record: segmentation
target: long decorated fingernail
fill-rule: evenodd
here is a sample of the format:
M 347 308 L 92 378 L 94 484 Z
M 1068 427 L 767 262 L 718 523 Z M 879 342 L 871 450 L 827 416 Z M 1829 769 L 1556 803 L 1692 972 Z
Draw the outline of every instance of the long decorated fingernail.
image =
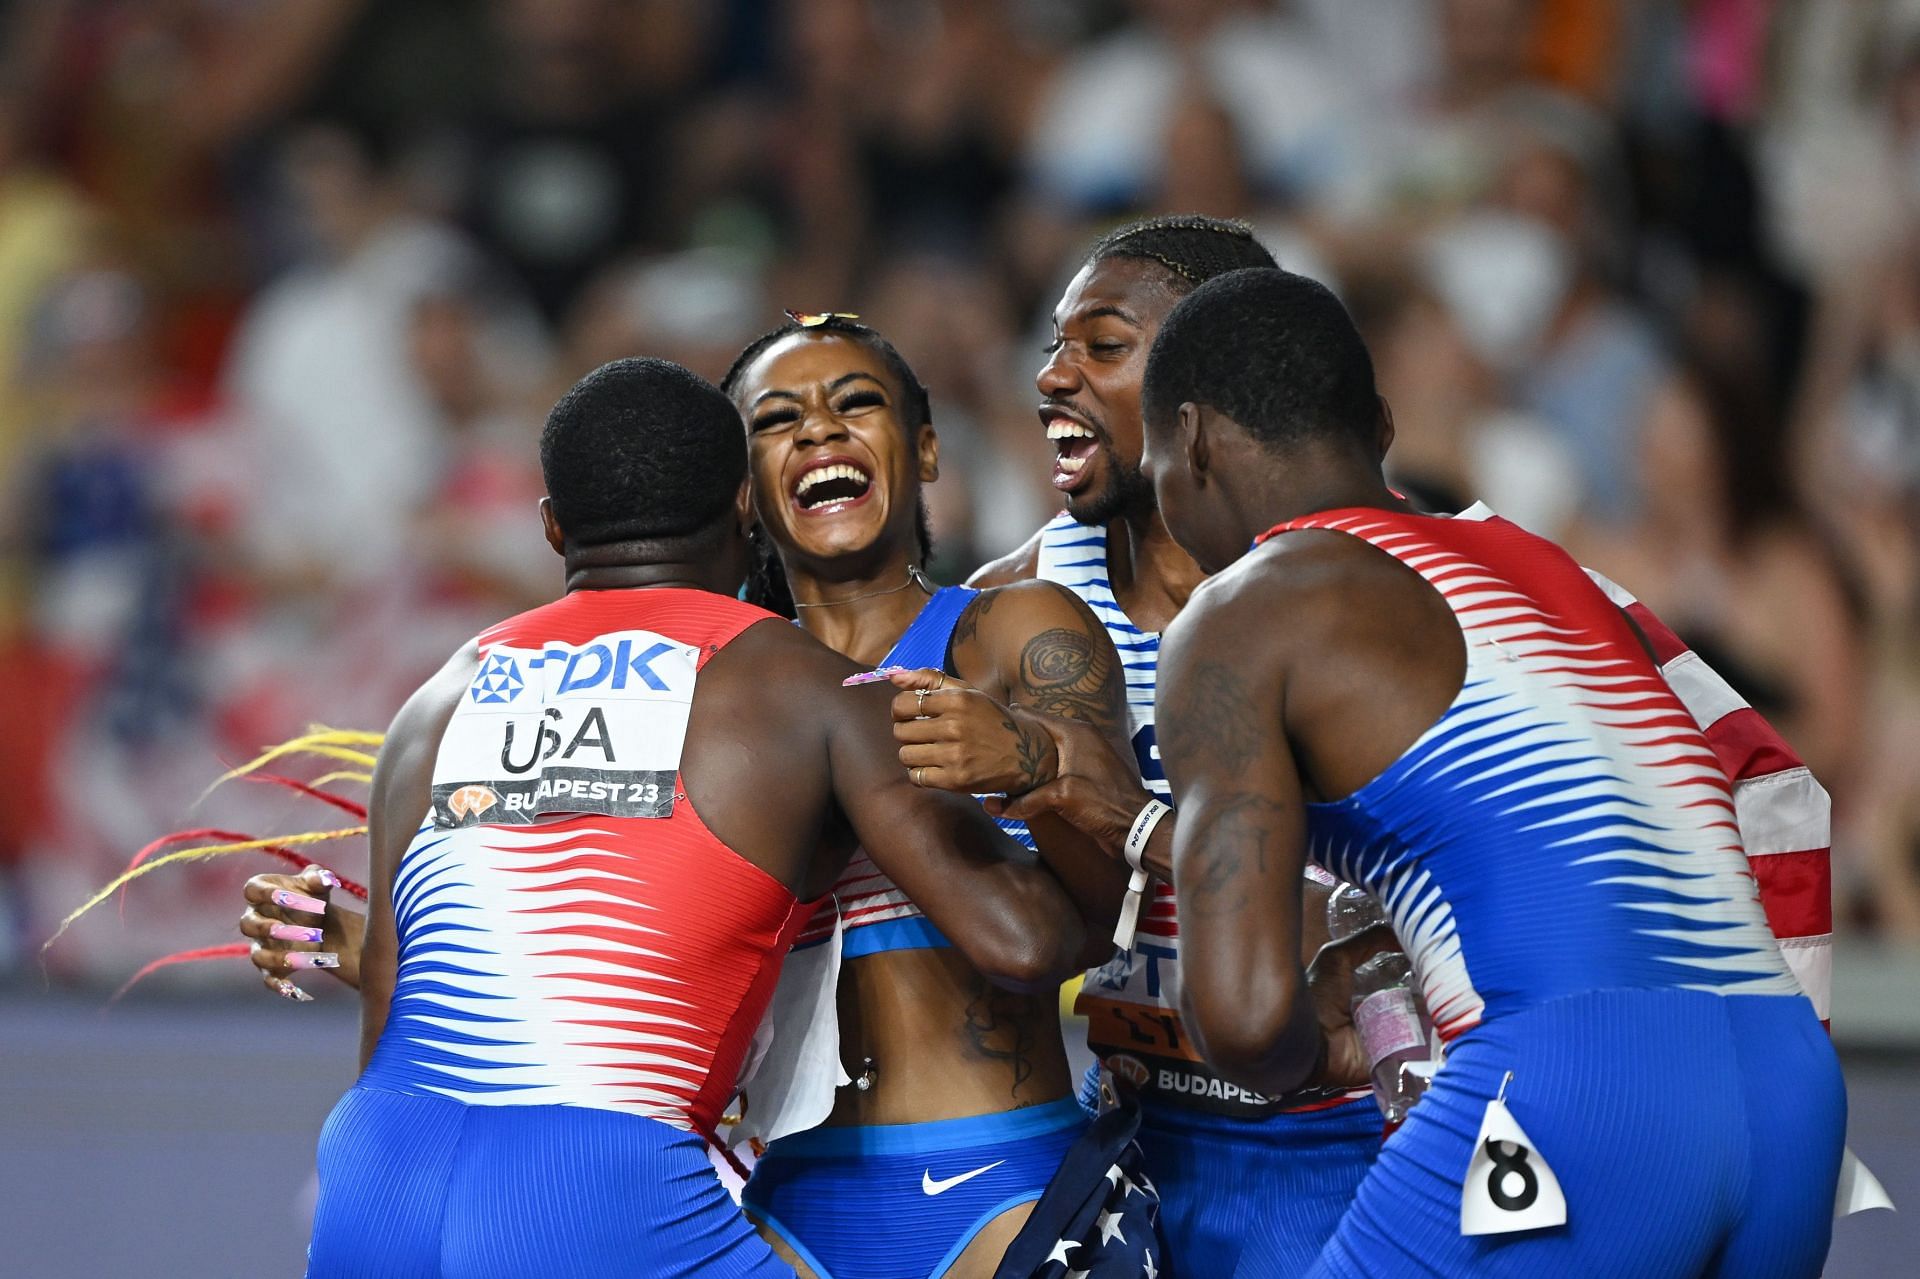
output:
M 325 914 L 326 904 L 321 900 L 285 889 L 281 889 L 274 892 L 272 899 L 275 904 L 285 908 L 317 914 Z
M 283 979 L 275 979 L 272 983 L 273 987 L 282 997 L 299 1002 L 313 1002 L 313 997 L 290 981 Z
M 286 956 L 287 967 L 294 970 L 315 969 L 336 969 L 340 966 L 337 953 L 327 952 L 293 952 Z
M 879 668 L 871 671 L 858 673 L 843 680 L 843 688 L 887 681 L 892 674 L 909 669 L 898 665 Z
M 279 940 L 298 942 L 316 943 L 323 940 L 323 929 L 290 924 L 275 924 L 270 929 L 270 936 Z
M 341 887 L 341 881 L 337 875 L 326 867 L 315 864 L 313 868 L 326 886 L 331 889 Z

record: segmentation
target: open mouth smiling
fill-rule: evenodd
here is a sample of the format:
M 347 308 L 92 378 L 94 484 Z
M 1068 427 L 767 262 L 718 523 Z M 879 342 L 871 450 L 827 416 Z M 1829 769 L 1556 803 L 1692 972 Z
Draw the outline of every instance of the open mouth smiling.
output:
M 1083 468 L 1099 446 L 1099 435 L 1091 426 L 1058 407 L 1047 406 L 1039 410 L 1048 441 L 1055 446 L 1056 452 L 1052 481 L 1055 489 L 1068 490 L 1077 487 Z
M 871 473 L 861 465 L 844 458 L 821 458 L 802 471 L 791 490 L 792 504 L 803 514 L 820 515 L 835 513 L 863 503 L 871 497 L 874 487 Z

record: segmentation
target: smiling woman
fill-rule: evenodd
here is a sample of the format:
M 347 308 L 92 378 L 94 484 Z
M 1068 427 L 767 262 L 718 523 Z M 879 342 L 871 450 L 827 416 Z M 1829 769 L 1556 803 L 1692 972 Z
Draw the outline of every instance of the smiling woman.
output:
M 911 1275 L 988 1276 L 1085 1123 L 1071 1090 L 1054 998 L 1001 990 L 949 943 L 937 922 L 946 912 L 940 899 L 912 900 L 858 853 L 835 889 L 845 957 L 838 993 L 842 1057 L 858 1081 L 842 1091 L 824 1128 L 774 1141 L 757 1165 L 742 1202 L 785 1256 L 824 1279 Z M 921 488 L 938 477 L 939 449 L 926 390 L 886 338 L 844 316 L 799 318 L 751 343 L 722 382 L 746 421 L 754 499 L 767 560 L 753 587 L 770 608 L 789 598 L 803 626 L 822 642 L 864 664 L 939 668 L 952 685 L 941 697 L 987 696 L 1090 720 L 1117 732 L 1123 716 L 1119 665 L 1104 630 L 1086 607 L 1064 589 L 1037 581 L 992 591 L 933 587 L 921 571 L 928 550 Z M 1071 887 L 1099 937 L 1110 930 L 1125 872 L 1060 825 L 1044 833 L 1039 852 Z M 832 937 L 832 911 L 800 936 L 800 948 Z M 1022 761 L 1006 761 L 1007 785 L 1020 787 Z

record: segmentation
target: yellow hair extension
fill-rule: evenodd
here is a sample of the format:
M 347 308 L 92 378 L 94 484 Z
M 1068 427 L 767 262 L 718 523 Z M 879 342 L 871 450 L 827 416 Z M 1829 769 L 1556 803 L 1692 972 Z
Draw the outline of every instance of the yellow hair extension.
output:
M 327 773 L 315 779 L 308 784 L 316 788 L 321 788 L 335 781 L 349 781 L 370 784 L 372 780 L 372 774 L 349 770 L 342 770 Z
M 180 850 L 157 857 L 118 876 L 65 918 L 41 948 L 43 954 L 77 920 L 130 882 L 166 865 L 277 846 L 298 846 L 366 835 L 367 827 L 363 825 L 329 831 L 309 832 Z
M 224 783 L 252 772 L 279 758 L 297 754 L 315 755 L 371 769 L 376 763 L 376 755 L 352 747 L 371 746 L 377 750 L 384 740 L 384 734 L 357 730 L 336 730 L 313 724 L 307 733 L 267 749 L 256 758 L 221 775 L 201 793 L 200 801 Z

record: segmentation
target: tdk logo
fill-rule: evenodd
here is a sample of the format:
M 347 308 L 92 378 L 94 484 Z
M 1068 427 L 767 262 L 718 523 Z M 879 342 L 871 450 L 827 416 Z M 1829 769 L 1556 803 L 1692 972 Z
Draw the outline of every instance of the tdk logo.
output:
M 669 692 L 669 684 L 653 667 L 653 663 L 675 651 L 675 646 L 657 640 L 640 648 L 632 638 L 622 638 L 612 644 L 596 643 L 577 650 L 556 647 L 548 648 L 537 661 L 550 671 L 564 661 L 559 678 L 549 685 L 556 696 L 587 692 L 649 689 L 655 692 Z
M 474 702 L 480 704 L 510 704 L 525 687 L 518 665 L 511 656 L 496 652 L 488 657 L 470 690 Z

